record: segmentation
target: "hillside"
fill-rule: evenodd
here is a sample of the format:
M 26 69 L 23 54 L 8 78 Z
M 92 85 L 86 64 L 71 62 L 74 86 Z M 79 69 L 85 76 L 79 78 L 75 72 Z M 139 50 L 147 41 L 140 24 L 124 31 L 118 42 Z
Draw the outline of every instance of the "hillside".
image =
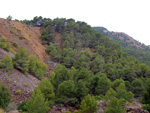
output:
M 0 19 L 0 36 L 5 36 L 7 40 L 7 41 L 11 43 L 11 47 L 16 51 L 16 48 L 12 46 L 12 43 L 15 42 L 18 44 L 18 48 L 23 47 L 28 51 L 28 53 L 33 55 L 39 58 L 41 61 L 46 62 L 47 62 L 48 58 L 48 54 L 45 52 L 46 46 L 43 46 L 41 41 L 40 37 L 42 30 L 42 28 L 38 27 L 34 27 L 28 26 L 25 24 L 23 24 L 19 22 L 13 21 L 9 21 L 5 19 Z M 24 38 L 25 39 L 20 39 L 20 36 L 23 36 Z
M 49 70 L 53 70 L 54 68 L 55 67 L 51 64 L 48 64 L 49 59 L 49 55 L 45 52 L 45 49 L 48 47 L 43 45 L 42 44 L 40 37 L 41 33 L 43 28 L 38 27 L 34 27 L 28 26 L 19 22 L 14 21 L 10 21 L 1 18 L 0 21 L 0 36 L 4 36 L 6 38 L 7 42 L 9 42 L 12 49 L 16 52 L 18 50 L 12 45 L 14 41 L 15 42 L 17 43 L 18 47 L 19 48 L 23 47 L 28 51 L 29 55 L 33 55 L 39 58 L 39 59 L 47 64 L 49 68 Z M 12 95 L 12 100 L 18 104 L 23 100 L 27 100 L 30 95 L 31 97 L 32 92 L 37 85 L 38 85 L 39 81 L 36 77 L 30 74 L 26 75 L 15 69 L 13 69 L 12 73 L 8 74 L 7 72 L 0 70 L 0 82 L 4 84 L 9 87 Z M 14 54 L 5 50 L 0 48 L 0 59 L 4 58 L 8 54 L 11 58 L 15 56 Z M 21 95 L 16 95 L 16 91 L 19 90 L 21 90 Z M 24 39 L 21 39 L 20 36 L 24 36 Z M 28 87 L 25 86 L 25 84 L 28 84 Z
M 143 44 L 138 41 L 137 41 L 128 35 L 122 32 L 111 32 L 106 29 L 107 28 L 101 27 L 92 27 L 97 30 L 103 34 L 108 37 L 113 41 L 118 43 L 124 51 L 131 55 L 139 60 L 143 63 L 148 64 L 146 65 L 150 65 L 150 47 Z
M 149 103 L 150 67 L 142 63 L 135 58 L 125 52 L 121 49 L 120 45 L 114 42 L 107 37 L 91 27 L 91 26 L 84 22 L 76 21 L 72 19 L 59 18 L 53 19 L 38 17 L 34 17 L 33 20 L 28 20 L 16 21 L 1 19 L 0 46 L 0 86 L 1 90 L 0 91 L 2 99 L 7 99 L 6 103 L 0 103 L 1 108 L 5 109 L 10 101 L 11 100 L 18 104 L 18 108 L 24 112 L 35 113 L 40 113 L 53 112 L 64 113 L 70 111 L 76 113 L 95 113 L 93 112 L 102 113 L 100 112 L 110 113 L 110 111 L 118 112 L 129 112 L 134 111 L 134 113 L 142 112 L 147 113 Z M 6 85 L 10 90 L 13 99 L 9 98 L 9 91 L 2 85 Z M 138 103 L 134 101 L 139 99 Z M 141 109 L 144 106 L 146 110 Z

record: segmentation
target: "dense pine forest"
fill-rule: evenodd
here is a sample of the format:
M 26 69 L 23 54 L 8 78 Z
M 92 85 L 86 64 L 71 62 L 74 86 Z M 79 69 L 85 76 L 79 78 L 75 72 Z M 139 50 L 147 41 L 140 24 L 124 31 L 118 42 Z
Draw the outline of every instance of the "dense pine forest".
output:
M 32 113 L 46 113 L 52 106 L 57 105 L 61 105 L 75 107 L 76 109 L 73 113 L 96 113 L 100 106 L 97 106 L 97 102 L 101 100 L 103 101 L 106 108 L 103 113 L 125 113 L 126 111 L 125 106 L 133 103 L 131 102 L 136 100 L 143 104 L 143 109 L 150 111 L 150 67 L 139 60 L 128 54 L 128 51 L 124 52 L 126 47 L 122 48 L 118 43 L 114 42 L 107 37 L 91 27 L 91 26 L 84 22 L 76 21 L 72 19 L 59 18 L 53 19 L 38 17 L 34 17 L 33 20 L 25 20 L 19 21 L 30 26 L 40 27 L 43 28 L 41 35 L 42 44 L 47 46 L 46 52 L 49 54 L 49 60 L 57 64 L 55 68 L 54 72 L 48 73 L 48 67 L 44 63 L 40 61 L 34 56 L 29 56 L 26 50 L 23 48 L 18 49 L 15 55 L 15 57 L 11 58 L 7 56 L 4 59 L 0 60 L 0 69 L 7 71 L 10 73 L 13 68 L 15 68 L 26 74 L 27 73 L 31 73 L 42 81 L 37 85 L 39 86 L 33 90 L 32 97 L 27 100 L 29 101 L 24 101 L 17 107 L 25 112 Z M 5 109 L 9 102 L 11 97 L 8 90 L 4 85 L 0 85 L 0 92 L 3 96 L 0 100 L 0 107 Z M 13 51 L 10 49 L 6 49 L 7 42 L 4 37 L 0 37 L 0 47 L 8 51 Z M 56 33 L 61 36 L 56 38 Z M 65 112 L 69 113 L 69 111 Z

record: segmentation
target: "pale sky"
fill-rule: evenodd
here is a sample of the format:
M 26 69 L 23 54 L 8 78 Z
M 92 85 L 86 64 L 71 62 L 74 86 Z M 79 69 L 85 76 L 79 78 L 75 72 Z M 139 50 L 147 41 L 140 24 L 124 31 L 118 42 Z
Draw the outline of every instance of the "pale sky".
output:
M 61 18 L 68 18 L 66 19 L 72 18 L 76 20 L 77 21 L 83 21 L 87 23 L 93 27 L 94 26 L 102 26 L 106 28 L 111 31 L 123 32 L 127 34 L 137 40 L 147 45 L 150 45 L 150 0 L 1 0 L 0 5 L 1 3 L 0 10 L 0 18 L 5 18 L 9 15 L 10 15 L 15 19 L 23 20 L 25 19 L 29 19 L 29 20 L 36 16 L 40 16 L 53 19 L 58 17 Z

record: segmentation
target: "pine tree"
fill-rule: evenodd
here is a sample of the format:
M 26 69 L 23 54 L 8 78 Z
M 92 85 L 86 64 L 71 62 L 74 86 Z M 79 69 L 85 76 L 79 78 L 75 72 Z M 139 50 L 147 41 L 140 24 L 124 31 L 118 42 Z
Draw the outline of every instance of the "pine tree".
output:
M 103 72 L 104 64 L 104 58 L 101 56 L 97 56 L 91 63 L 91 71 L 95 73 L 102 72 Z
M 116 96 L 118 99 L 122 98 L 126 100 L 127 100 L 127 92 L 126 87 L 124 83 L 120 83 L 120 85 L 116 88 L 116 92 L 117 92 Z
M 0 62 L 0 68 L 1 68 L 6 71 L 9 72 L 11 72 L 12 68 L 13 70 L 13 65 L 12 60 L 9 56 L 5 56 Z
M 13 58 L 14 63 L 14 67 L 20 70 L 24 73 L 26 74 L 28 71 L 28 63 L 29 65 L 28 57 L 28 53 L 25 48 L 20 48 L 22 49 L 18 49 L 16 53 L 14 60 Z
M 90 97 L 92 96 L 88 95 L 82 100 L 80 107 L 81 110 L 79 110 L 79 113 L 96 113 L 97 109 L 98 109 L 97 106 L 97 99 L 96 101 L 95 97 Z
M 56 101 L 59 103 L 68 104 L 74 106 L 75 106 L 76 101 L 77 103 L 77 98 L 75 96 L 76 92 L 76 88 L 74 82 L 71 80 L 67 80 L 69 81 L 65 81 L 60 84 L 59 84 L 57 93 L 57 97 Z
M 9 103 L 11 99 L 11 95 L 8 88 L 0 83 L 0 108 L 6 108 Z
M 32 94 L 32 98 L 30 98 L 27 104 L 27 106 L 26 106 L 29 113 L 46 113 L 49 109 L 49 105 L 48 101 L 45 100 L 44 96 L 39 89 L 35 89 L 33 93 Z
M 108 104 L 106 110 L 105 108 L 104 113 L 125 113 L 126 110 L 122 108 L 122 104 L 121 100 L 117 99 L 118 98 L 113 97 Z
M 97 95 L 101 94 L 105 95 L 105 94 L 107 91 L 111 86 L 111 82 L 110 81 L 106 76 L 105 74 L 104 76 L 100 77 L 99 82 L 98 80 L 98 84 L 96 88 L 96 93 Z
M 133 90 L 132 91 L 135 95 L 135 97 L 141 97 L 142 96 L 144 92 L 144 88 L 143 81 L 140 79 L 136 79 L 132 82 L 131 86 L 132 84 Z
M 58 65 L 55 70 L 55 75 L 52 82 L 55 88 L 57 89 L 58 85 L 64 81 L 71 80 L 72 78 L 68 71 L 66 67 L 62 65 Z
M 77 87 L 76 92 L 76 96 L 79 100 L 80 102 L 81 100 L 82 99 L 86 96 L 88 95 L 88 89 L 85 84 L 82 80 L 81 81 L 80 79 L 76 85 L 76 89 Z
M 53 86 L 50 82 L 50 81 L 43 79 L 43 81 L 42 79 L 40 83 L 39 83 L 37 88 L 42 92 L 40 93 L 44 93 L 43 94 L 45 98 L 45 99 L 49 101 L 50 104 L 51 102 L 51 100 L 54 99 L 55 95 Z

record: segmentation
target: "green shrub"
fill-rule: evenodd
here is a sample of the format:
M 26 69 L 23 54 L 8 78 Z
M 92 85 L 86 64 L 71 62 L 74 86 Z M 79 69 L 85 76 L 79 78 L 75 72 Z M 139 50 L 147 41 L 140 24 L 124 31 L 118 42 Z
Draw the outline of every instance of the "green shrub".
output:
M 24 84 L 26 88 L 28 85 L 27 83 Z
M 9 72 L 11 72 L 13 68 L 13 65 L 12 60 L 8 55 L 6 56 L 1 60 L 0 61 L 0 68 L 1 68 L 6 71 Z
M 21 31 L 21 29 L 16 29 L 19 31 Z
M 142 108 L 150 112 L 150 104 L 146 104 L 148 105 L 144 105 Z
M 22 110 L 22 112 L 27 112 L 27 107 L 26 109 L 27 102 L 26 101 L 22 101 L 17 108 L 17 110 Z
M 141 100 L 143 104 L 150 104 L 150 79 L 147 83 L 146 91 L 145 91 L 142 99 Z
M 98 100 L 102 100 L 104 96 L 102 95 L 98 95 L 100 96 L 95 96 L 95 99 Z
M 5 46 L 5 48 L 4 49 L 8 51 L 11 51 L 10 43 L 6 43 Z
M 77 98 L 75 96 L 76 90 L 74 82 L 71 80 L 67 80 L 69 81 L 65 81 L 60 84 L 59 83 L 58 89 L 56 101 L 56 103 L 59 103 L 67 105 L 69 104 L 70 105 L 75 105 L 76 101 L 77 103 Z
M 97 104 L 97 100 L 95 99 L 96 98 L 89 95 L 87 95 L 82 101 L 80 106 L 81 110 L 79 110 L 79 113 L 96 113 L 97 109 L 98 111 Z
M 134 95 L 131 91 L 127 93 L 127 99 L 129 102 L 134 101 Z
M 10 82 L 12 82 L 12 79 L 10 78 L 6 79 Z
M 16 94 L 20 95 L 21 94 L 21 90 L 17 90 L 16 93 Z
M 101 94 L 105 95 L 107 91 L 111 86 L 111 82 L 110 81 L 106 76 L 105 74 L 104 76 L 100 77 L 99 82 L 98 80 L 98 84 L 96 88 L 96 94 L 99 94 L 97 95 Z
M 49 109 L 49 105 L 48 101 L 44 98 L 44 96 L 39 89 L 35 89 L 32 94 L 32 99 L 31 97 L 27 103 L 27 109 L 28 113 L 46 113 Z
M 26 38 L 22 35 L 18 37 L 21 39 L 25 39 Z
M 32 56 L 29 57 L 29 73 L 33 74 L 39 78 L 40 79 L 42 79 L 44 75 L 48 72 L 48 68 L 46 64 L 40 61 L 39 60 L 38 58 L 32 55 Z
M 55 95 L 53 86 L 50 82 L 50 81 L 43 79 L 43 81 L 42 79 L 40 83 L 39 83 L 37 88 L 41 91 L 41 94 L 42 92 L 46 100 L 51 101 L 53 98 L 54 100 Z
M 16 49 L 18 46 L 19 45 L 15 42 L 13 42 L 12 44 Z
M 9 103 L 11 99 L 11 95 L 8 88 L 0 83 L 0 108 L 1 108 L 5 109 L 6 107 Z
M 141 97 L 144 93 L 144 85 L 142 80 L 138 78 L 134 80 L 134 82 L 133 80 L 131 84 L 133 88 L 132 91 L 135 95 L 135 97 Z
M 14 53 L 14 52 L 10 46 L 10 42 L 9 44 L 4 36 L 1 36 L 0 39 L 0 48 L 7 50 L 5 51 L 9 51 L 13 53 Z
M 5 49 L 6 43 L 6 38 L 3 36 L 1 36 L 0 39 L 0 48 Z
M 12 27 L 15 29 L 16 29 L 16 26 Z
M 106 109 L 105 108 L 104 113 L 125 113 L 126 110 L 123 108 L 122 107 L 122 103 L 123 105 L 122 100 L 118 99 L 114 97 L 109 101 L 109 102 Z
M 28 57 L 28 53 L 25 48 L 22 48 L 18 49 L 14 58 L 13 57 L 14 67 L 20 70 L 24 73 L 26 74 L 28 71 L 28 64 L 29 66 Z
M 12 34 L 15 32 L 12 30 L 9 32 Z

